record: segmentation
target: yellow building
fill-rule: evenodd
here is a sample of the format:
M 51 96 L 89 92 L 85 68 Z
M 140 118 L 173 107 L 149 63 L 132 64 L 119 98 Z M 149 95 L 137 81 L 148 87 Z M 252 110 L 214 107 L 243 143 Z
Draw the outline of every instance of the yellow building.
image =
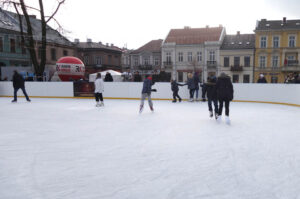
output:
M 287 20 L 284 17 L 283 20 L 269 20 L 263 19 L 257 22 L 257 25 L 255 31 L 255 36 L 256 40 L 255 45 L 256 50 L 255 53 L 255 62 L 254 77 L 256 83 L 260 74 L 264 74 L 268 83 L 283 83 L 287 75 L 291 73 L 300 73 L 300 67 L 299 63 L 300 55 L 300 20 Z

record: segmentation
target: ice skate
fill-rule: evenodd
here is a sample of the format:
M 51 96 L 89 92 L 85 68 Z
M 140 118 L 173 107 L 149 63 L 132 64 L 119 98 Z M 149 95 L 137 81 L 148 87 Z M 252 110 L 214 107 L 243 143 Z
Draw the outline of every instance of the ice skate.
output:
M 143 111 L 143 105 L 140 105 L 139 113 L 141 114 Z
M 183 100 L 180 98 L 179 101 L 180 102 Z
M 215 119 L 218 120 L 218 113 L 215 113 Z
M 104 103 L 102 102 L 101 101 L 100 106 L 104 106 Z
M 216 121 L 219 123 L 222 121 L 222 116 L 221 115 L 219 116 L 218 114 L 218 117 Z
M 150 109 L 153 113 L 154 111 L 153 106 L 150 106 Z
M 95 106 L 98 107 L 100 106 L 100 103 L 98 101 Z
M 209 117 L 213 117 L 213 112 L 211 111 L 209 111 Z
M 31 100 L 29 99 L 27 99 L 27 102 L 31 102 Z
M 17 102 L 17 100 L 13 100 L 10 102 L 15 103 Z
M 227 125 L 230 125 L 231 123 L 229 116 L 225 116 L 225 121 Z
M 194 101 L 192 97 L 191 99 L 190 97 L 189 102 L 193 102 Z
M 173 100 L 172 103 L 176 103 L 176 100 Z
M 196 98 L 196 101 L 199 102 L 201 100 L 198 98 Z

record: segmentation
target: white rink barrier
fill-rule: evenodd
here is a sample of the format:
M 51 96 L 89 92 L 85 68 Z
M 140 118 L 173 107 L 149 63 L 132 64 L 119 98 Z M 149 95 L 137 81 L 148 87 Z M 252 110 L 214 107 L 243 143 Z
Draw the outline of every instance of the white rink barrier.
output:
M 27 93 L 30 97 L 74 97 L 73 84 L 72 82 L 29 82 L 25 81 L 25 86 Z M 13 96 L 13 91 L 14 91 L 13 87 L 13 83 L 9 81 L 2 81 L 4 82 L 0 82 L 0 96 Z M 19 88 L 18 95 L 19 96 L 24 96 L 22 91 Z
M 300 106 L 300 84 L 234 84 L 234 101 L 258 102 L 262 102 L 284 104 Z M 73 82 L 26 82 L 25 86 L 29 96 L 34 97 L 74 97 Z M 105 82 L 105 89 L 103 95 L 105 98 L 120 99 L 139 99 L 141 96 L 141 92 L 143 84 L 142 82 Z M 160 83 L 156 83 L 151 87 L 157 89 L 157 92 L 152 92 L 152 98 L 155 99 L 168 100 L 172 99 L 171 84 L 162 82 Z M 0 82 L 0 96 L 13 96 L 13 91 L 12 82 Z M 184 99 L 189 99 L 189 92 L 186 85 L 182 87 L 179 87 L 179 95 Z M 201 98 L 202 93 L 200 87 L 199 94 L 199 98 Z M 23 96 L 22 91 L 18 91 L 18 95 Z

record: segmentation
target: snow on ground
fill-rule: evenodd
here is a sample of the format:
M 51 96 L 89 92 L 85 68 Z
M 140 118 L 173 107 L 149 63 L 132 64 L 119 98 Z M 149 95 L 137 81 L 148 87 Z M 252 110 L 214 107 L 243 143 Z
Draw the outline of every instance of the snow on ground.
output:
M 194 103 L 183 102 L 174 104 L 169 101 L 154 101 L 155 112 L 151 113 L 146 102 L 143 114 L 138 114 L 139 101 L 113 100 L 105 100 L 105 107 L 97 108 L 93 99 L 43 99 L 33 98 L 30 104 L 23 98 L 18 99 L 18 103 L 12 104 L 10 98 L 0 98 L 0 199 L 203 199 L 300 199 L 300 109 L 295 107 L 267 104 L 241 103 L 231 103 L 231 126 L 226 125 L 224 120 L 219 124 L 208 116 L 207 103 L 200 102 Z

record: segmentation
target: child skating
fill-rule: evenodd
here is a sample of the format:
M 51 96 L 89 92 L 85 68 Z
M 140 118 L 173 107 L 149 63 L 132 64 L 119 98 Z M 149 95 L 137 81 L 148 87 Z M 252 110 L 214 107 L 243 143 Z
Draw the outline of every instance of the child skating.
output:
M 143 87 L 142 92 L 141 101 L 139 113 L 142 113 L 144 106 L 144 101 L 147 97 L 148 98 L 148 102 L 150 109 L 153 113 L 153 110 L 154 112 L 153 105 L 151 98 L 151 91 L 156 92 L 156 89 L 152 89 L 152 84 L 153 86 L 155 82 L 152 81 L 152 77 L 150 75 L 146 75 L 146 78 L 143 83 Z

